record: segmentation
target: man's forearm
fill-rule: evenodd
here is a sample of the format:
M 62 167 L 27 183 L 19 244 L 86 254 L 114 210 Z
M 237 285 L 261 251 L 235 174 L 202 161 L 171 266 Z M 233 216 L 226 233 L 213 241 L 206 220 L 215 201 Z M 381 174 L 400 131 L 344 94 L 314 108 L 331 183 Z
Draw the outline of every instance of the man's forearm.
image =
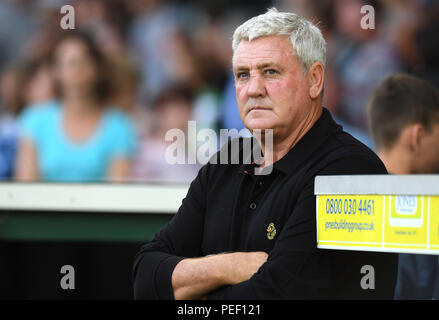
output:
M 232 285 L 249 279 L 267 259 L 267 254 L 263 252 L 238 252 L 234 253 L 220 254 L 199 258 L 184 259 L 177 264 L 172 275 L 172 284 L 174 292 L 174 298 L 178 300 L 183 299 L 200 299 L 208 293 L 216 289 L 225 285 Z
M 175 268 L 172 275 L 172 284 L 174 292 L 174 296 L 176 300 L 187 299 L 199 299 L 209 292 L 226 284 L 223 276 L 224 272 L 224 267 L 223 263 L 227 256 L 226 254 L 219 254 L 205 257 L 185 259 L 179 262 Z

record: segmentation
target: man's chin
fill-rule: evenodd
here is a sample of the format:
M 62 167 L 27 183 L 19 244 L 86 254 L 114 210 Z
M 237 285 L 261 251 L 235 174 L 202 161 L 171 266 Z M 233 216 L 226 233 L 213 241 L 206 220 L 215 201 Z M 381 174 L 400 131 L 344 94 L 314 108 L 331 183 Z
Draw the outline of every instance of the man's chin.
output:
M 273 126 L 269 124 L 251 124 L 247 126 L 246 126 L 249 131 L 253 133 L 253 131 L 262 131 L 269 129 L 273 129 Z

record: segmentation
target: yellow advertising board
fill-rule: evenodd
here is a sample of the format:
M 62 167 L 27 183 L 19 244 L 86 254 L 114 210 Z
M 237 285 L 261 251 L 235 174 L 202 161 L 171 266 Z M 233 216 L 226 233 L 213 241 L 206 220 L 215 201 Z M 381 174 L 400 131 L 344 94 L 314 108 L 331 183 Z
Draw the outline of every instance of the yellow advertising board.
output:
M 324 195 L 317 198 L 318 226 L 318 244 L 328 246 L 355 246 L 380 247 L 382 244 L 382 222 L 383 207 L 385 204 L 380 196 L 346 195 L 328 196 Z
M 430 215 L 429 219 L 430 225 L 429 231 L 430 229 L 428 242 L 429 244 L 431 249 L 439 251 L 439 196 L 435 196 L 430 198 L 429 206 L 430 204 L 429 211 Z
M 318 248 L 377 251 L 416 253 L 425 254 L 439 254 L 439 195 L 364 195 L 356 194 L 350 195 L 335 194 L 331 195 L 316 195 L 317 227 L 317 244 Z

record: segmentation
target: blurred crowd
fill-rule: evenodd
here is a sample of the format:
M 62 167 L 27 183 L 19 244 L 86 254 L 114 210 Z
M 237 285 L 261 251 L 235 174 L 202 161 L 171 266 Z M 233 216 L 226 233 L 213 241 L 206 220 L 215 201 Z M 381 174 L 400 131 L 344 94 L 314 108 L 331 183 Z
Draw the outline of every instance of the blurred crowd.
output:
M 327 41 L 327 71 L 324 92 L 324 106 L 331 110 L 339 123 L 361 141 L 373 148 L 367 128 L 366 105 L 371 93 L 380 80 L 392 73 L 401 71 L 417 75 L 439 87 L 439 46 L 436 39 L 439 28 L 439 0 L 294 0 L 254 1 L 102 0 L 2 0 L 0 7 L 0 178 L 5 179 L 60 181 L 149 181 L 190 182 L 195 176 L 201 164 L 173 165 L 166 163 L 164 156 L 170 142 L 165 141 L 165 134 L 170 129 L 187 130 L 188 120 L 196 120 L 198 130 L 209 128 L 219 132 L 220 128 L 241 130 L 243 126 L 238 114 L 231 65 L 231 39 L 234 29 L 250 17 L 263 12 L 274 5 L 281 11 L 292 11 L 318 23 Z M 63 30 L 60 26 L 60 7 L 70 3 L 75 9 L 75 30 Z M 361 6 L 369 4 L 375 9 L 375 29 L 361 29 Z

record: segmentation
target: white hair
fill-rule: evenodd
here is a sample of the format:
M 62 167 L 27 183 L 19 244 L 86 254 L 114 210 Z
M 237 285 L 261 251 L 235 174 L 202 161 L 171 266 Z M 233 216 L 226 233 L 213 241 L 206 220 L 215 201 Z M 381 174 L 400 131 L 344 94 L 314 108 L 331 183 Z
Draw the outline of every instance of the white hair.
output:
M 280 12 L 275 8 L 271 8 L 265 13 L 254 17 L 248 20 L 237 28 L 233 35 L 232 47 L 234 53 L 242 40 L 250 41 L 259 37 L 277 35 L 285 35 L 289 36 L 290 41 L 304 72 L 308 71 L 312 64 L 318 61 L 326 66 L 326 43 L 321 32 L 318 27 L 306 19 L 294 13 Z

